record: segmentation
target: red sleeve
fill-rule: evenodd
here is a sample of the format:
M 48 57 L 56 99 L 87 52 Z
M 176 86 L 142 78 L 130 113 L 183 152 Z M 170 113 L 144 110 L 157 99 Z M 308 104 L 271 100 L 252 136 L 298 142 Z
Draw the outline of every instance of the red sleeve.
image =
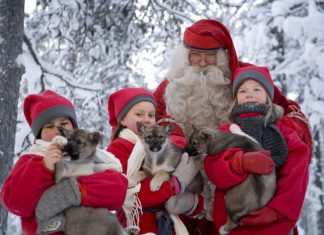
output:
M 225 190 L 243 182 L 247 176 L 247 174 L 241 175 L 235 174 L 230 165 L 230 159 L 236 152 L 240 151 L 242 152 L 243 150 L 239 148 L 231 148 L 229 149 L 228 149 L 223 152 L 213 156 L 209 156 L 205 158 L 204 165 L 206 173 L 211 182 L 221 189 Z
M 78 177 L 78 180 L 82 197 L 82 205 L 85 206 L 106 208 L 109 210 L 117 210 L 122 207 L 126 196 L 128 181 L 126 177 L 120 173 L 114 170 L 106 170 L 106 171 L 86 176 L 82 176 Z
M 169 82 L 166 78 L 162 83 L 161 82 L 155 91 L 154 90 L 154 95 L 157 102 L 157 120 L 161 119 L 161 117 L 166 115 L 166 107 L 164 98 L 165 90 Z
M 138 196 L 141 202 L 143 208 L 153 207 L 157 206 L 166 201 L 173 195 L 173 191 L 172 187 L 169 182 L 167 182 L 163 183 L 160 189 L 160 190 L 153 192 L 150 190 L 150 186 L 151 178 L 145 178 L 141 183 L 141 188 L 139 194 L 138 192 Z
M 277 174 L 277 187 L 275 195 L 272 200 L 268 204 L 269 206 L 275 209 L 293 221 L 297 221 L 301 211 L 308 183 L 309 175 L 309 150 L 306 144 L 298 138 L 297 133 L 291 128 L 278 122 L 278 126 L 284 137 L 287 143 L 288 151 L 288 157 L 286 162 L 284 166 L 280 168 Z
M 134 144 L 126 140 L 121 138 L 117 138 L 108 145 L 107 150 L 109 152 L 110 152 L 115 155 L 115 157 L 119 159 L 122 165 L 123 172 L 126 174 L 127 170 L 127 165 L 128 159 L 134 147 Z
M 284 113 L 285 117 L 284 117 L 283 121 L 286 125 L 290 127 L 296 131 L 298 136 L 308 147 L 310 151 L 309 152 L 309 159 L 311 159 L 313 147 L 313 143 L 312 136 L 310 130 L 309 123 L 304 113 L 302 112 L 300 107 L 295 101 L 289 100 L 283 95 L 279 89 L 275 86 L 274 101 L 274 103 L 278 104 L 284 108 Z
M 1 195 L 1 202 L 4 207 L 14 214 L 23 217 L 29 217 L 33 215 L 36 206 L 41 196 L 45 190 L 54 184 L 54 176 L 53 172 L 48 170 L 45 166 L 43 162 L 43 158 L 39 156 L 33 155 L 25 155 L 20 157 L 8 177 L 5 181 L 2 188 Z

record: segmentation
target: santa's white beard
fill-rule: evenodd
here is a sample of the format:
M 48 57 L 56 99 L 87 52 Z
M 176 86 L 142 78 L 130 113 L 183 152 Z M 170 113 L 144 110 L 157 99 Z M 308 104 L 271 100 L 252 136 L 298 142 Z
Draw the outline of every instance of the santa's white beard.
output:
M 168 114 L 175 118 L 176 121 L 183 124 L 185 128 L 185 133 L 187 136 L 191 134 L 192 130 L 192 124 L 198 127 L 203 127 L 216 128 L 224 118 L 228 109 L 232 102 L 231 91 L 231 81 L 229 77 L 225 77 L 221 69 L 215 66 L 209 66 L 205 68 L 194 66 L 186 65 L 179 75 L 172 78 L 168 78 L 170 82 L 167 87 L 165 95 L 167 111 Z

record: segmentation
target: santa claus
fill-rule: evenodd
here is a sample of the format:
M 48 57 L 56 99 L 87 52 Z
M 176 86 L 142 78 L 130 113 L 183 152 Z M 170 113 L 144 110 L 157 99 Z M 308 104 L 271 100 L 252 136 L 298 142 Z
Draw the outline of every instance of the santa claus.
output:
M 179 128 L 174 128 L 174 135 L 183 136 L 190 136 L 192 129 L 192 125 L 217 128 L 225 116 L 232 102 L 231 86 L 232 80 L 232 75 L 235 69 L 249 65 L 238 60 L 232 39 L 230 34 L 226 27 L 220 22 L 210 19 L 204 19 L 198 21 L 184 31 L 183 44 L 175 48 L 171 61 L 169 70 L 164 81 L 158 87 L 154 93 L 157 101 L 158 109 L 158 117 L 161 123 L 174 122 L 179 123 Z M 312 140 L 309 127 L 308 122 L 297 103 L 286 98 L 276 86 L 275 88 L 274 103 L 280 105 L 284 108 L 286 124 L 294 128 L 297 132 L 300 138 L 312 149 Z M 197 214 L 207 209 L 203 204 L 203 200 L 198 200 L 197 194 L 195 201 L 188 198 L 181 198 L 180 195 L 175 198 L 171 198 L 167 204 L 177 212 L 188 210 Z M 200 228 L 202 234 L 212 234 L 210 231 Z M 194 202 L 191 204 L 184 206 L 183 200 Z M 191 199 L 195 198 L 191 195 Z

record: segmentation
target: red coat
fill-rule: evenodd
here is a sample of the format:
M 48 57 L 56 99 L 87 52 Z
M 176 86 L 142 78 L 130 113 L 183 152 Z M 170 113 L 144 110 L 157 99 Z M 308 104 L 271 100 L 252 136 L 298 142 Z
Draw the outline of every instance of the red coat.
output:
M 138 194 L 138 196 L 141 202 L 143 210 L 146 208 L 163 208 L 165 202 L 169 197 L 173 195 L 173 190 L 170 184 L 167 182 L 162 185 L 159 191 L 152 192 L 149 187 L 150 181 L 149 177 L 141 182 L 141 188 Z M 122 165 L 123 171 L 125 174 L 127 171 L 127 162 L 130 155 L 134 147 L 134 144 L 125 139 L 121 138 L 117 138 L 108 145 L 107 150 L 115 155 L 120 161 Z M 141 234 L 151 232 L 155 233 L 158 231 L 157 226 L 156 220 L 155 213 L 151 212 L 144 212 L 140 217 L 140 223 L 139 225 Z M 126 223 L 125 219 L 122 214 L 119 214 L 119 218 L 124 225 Z
M 19 159 L 4 183 L 1 194 L 1 203 L 7 210 L 16 215 L 21 217 L 22 231 L 23 235 L 36 235 L 37 227 L 37 223 L 35 215 L 35 208 L 44 191 L 54 184 L 54 172 L 47 169 L 42 160 L 43 157 L 35 155 L 22 155 Z M 91 176 L 82 176 L 77 178 L 81 189 L 82 199 L 81 205 L 88 206 L 106 208 L 110 210 L 118 210 L 122 205 L 126 195 L 127 185 L 128 183 L 126 177 L 114 170 L 107 170 L 104 172 L 96 173 L 96 182 L 92 182 Z M 59 235 L 64 233 L 55 233 Z
M 245 235 L 261 235 L 287 235 L 294 227 L 299 217 L 302 207 L 308 182 L 309 174 L 308 170 L 309 164 L 309 149 L 305 143 L 299 138 L 295 130 L 285 124 L 286 118 L 283 118 L 282 121 L 277 121 L 276 125 L 281 132 L 287 144 L 288 150 L 288 156 L 285 165 L 277 171 L 277 188 L 274 197 L 268 202 L 267 206 L 271 207 L 284 216 L 284 219 L 266 226 L 240 226 L 234 229 L 230 234 Z M 232 172 L 229 162 L 230 156 L 221 153 L 215 156 L 210 156 L 206 158 L 204 164 L 206 172 L 209 178 L 216 186 L 214 201 L 213 214 L 214 223 L 217 229 L 226 222 L 226 216 L 224 196 L 228 189 L 242 182 L 246 177 L 246 175 L 238 175 Z M 229 125 L 222 125 L 219 129 L 229 132 Z

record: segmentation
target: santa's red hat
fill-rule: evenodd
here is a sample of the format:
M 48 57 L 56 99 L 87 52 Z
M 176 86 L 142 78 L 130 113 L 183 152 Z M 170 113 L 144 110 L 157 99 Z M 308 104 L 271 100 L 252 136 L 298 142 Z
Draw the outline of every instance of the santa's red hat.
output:
M 203 19 L 198 21 L 189 27 L 185 30 L 183 40 L 185 47 L 189 48 L 189 49 L 206 51 L 211 50 L 215 50 L 219 48 L 223 48 L 228 50 L 229 55 L 230 59 L 230 63 L 232 74 L 239 65 L 239 63 L 231 36 L 227 28 L 221 23 L 215 20 L 209 19 Z
M 249 66 L 243 67 L 242 68 L 238 68 L 235 72 L 233 78 L 234 78 L 233 85 L 233 96 L 235 96 L 238 89 L 241 84 L 248 79 L 252 79 L 261 83 L 267 92 L 272 101 L 273 100 L 274 94 L 274 84 L 269 71 L 267 67 L 261 67 L 253 65 Z
M 68 99 L 50 90 L 47 90 L 39 94 L 34 94 L 28 95 L 24 101 L 24 114 L 27 121 L 30 126 L 35 137 L 38 138 L 41 130 L 43 126 L 51 121 L 56 118 L 61 117 L 68 117 L 71 121 L 74 127 L 77 128 L 77 119 L 74 106 Z
M 108 102 L 109 122 L 113 129 L 117 127 L 119 122 L 123 119 L 129 110 L 136 104 L 142 101 L 146 101 L 151 102 L 156 108 L 156 101 L 154 97 L 153 93 L 146 89 L 142 88 L 124 88 L 110 95 Z

